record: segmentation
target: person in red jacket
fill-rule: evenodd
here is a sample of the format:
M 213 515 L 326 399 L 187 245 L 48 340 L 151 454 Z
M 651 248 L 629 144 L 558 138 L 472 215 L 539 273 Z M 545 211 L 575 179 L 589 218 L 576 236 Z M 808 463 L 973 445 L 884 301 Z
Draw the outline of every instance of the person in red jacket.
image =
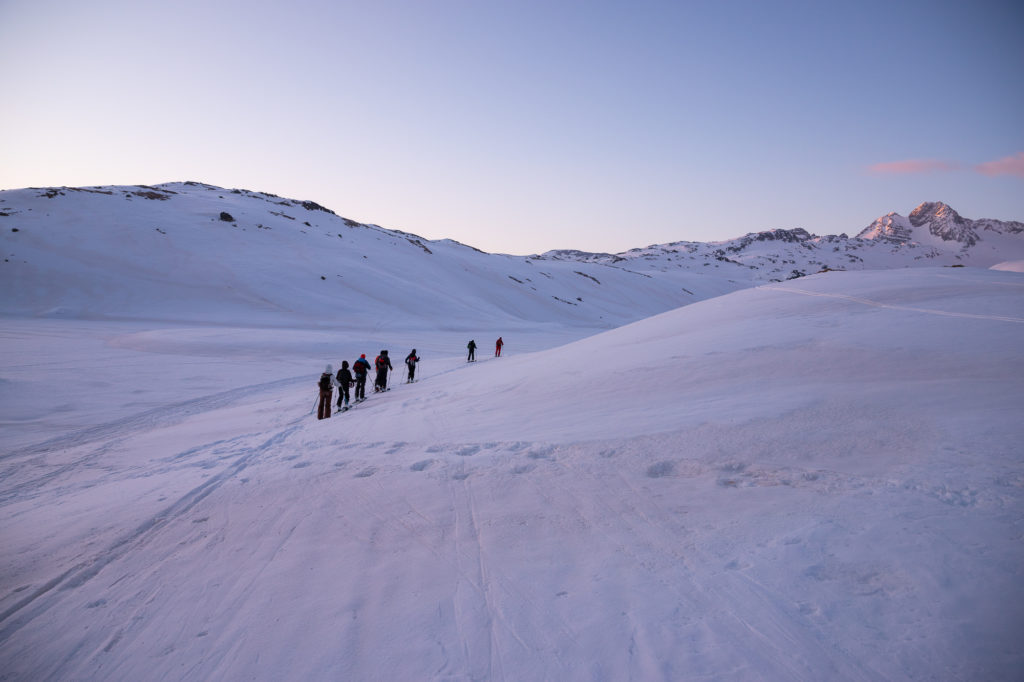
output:
M 365 394 L 365 389 L 367 374 L 372 367 L 366 357 L 363 353 L 357 361 L 353 364 L 353 371 L 355 375 L 356 384 L 355 393 L 355 402 L 360 402 L 366 399 Z
M 495 357 L 500 357 L 501 353 L 502 346 L 504 345 L 501 337 L 499 337 L 496 342 Z

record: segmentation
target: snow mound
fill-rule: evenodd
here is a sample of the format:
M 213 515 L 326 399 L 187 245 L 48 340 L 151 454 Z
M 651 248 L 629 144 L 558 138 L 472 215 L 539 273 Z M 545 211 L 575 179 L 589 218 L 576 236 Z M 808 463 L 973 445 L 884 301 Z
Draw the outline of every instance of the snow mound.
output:
M 1017 260 L 1015 261 L 1008 261 L 991 266 L 992 270 L 1012 272 L 1024 272 L 1024 260 Z

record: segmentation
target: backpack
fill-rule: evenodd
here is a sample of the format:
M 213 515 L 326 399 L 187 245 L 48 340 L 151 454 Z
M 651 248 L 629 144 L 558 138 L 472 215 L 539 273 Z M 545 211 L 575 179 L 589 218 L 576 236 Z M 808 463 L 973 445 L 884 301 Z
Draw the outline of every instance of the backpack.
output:
M 324 391 L 330 390 L 332 388 L 331 383 L 331 375 L 329 374 L 325 373 L 321 375 L 319 382 L 319 388 Z

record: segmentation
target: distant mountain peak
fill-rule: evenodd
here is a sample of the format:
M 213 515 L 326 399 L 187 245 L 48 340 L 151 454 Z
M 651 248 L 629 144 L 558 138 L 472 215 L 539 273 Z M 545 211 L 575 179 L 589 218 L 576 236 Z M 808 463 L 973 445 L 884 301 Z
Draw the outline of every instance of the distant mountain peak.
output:
M 931 234 L 940 238 L 944 241 L 953 241 L 961 243 L 966 247 L 975 245 L 979 238 L 974 228 L 974 221 L 962 217 L 953 208 L 942 202 L 926 202 L 921 204 L 911 212 L 908 218 L 913 227 L 921 227 L 926 226 Z
M 942 202 L 925 202 L 916 207 L 909 215 L 909 219 L 912 225 L 916 226 L 920 226 L 926 223 L 939 224 L 947 224 L 964 225 L 970 222 L 962 217 L 950 206 Z

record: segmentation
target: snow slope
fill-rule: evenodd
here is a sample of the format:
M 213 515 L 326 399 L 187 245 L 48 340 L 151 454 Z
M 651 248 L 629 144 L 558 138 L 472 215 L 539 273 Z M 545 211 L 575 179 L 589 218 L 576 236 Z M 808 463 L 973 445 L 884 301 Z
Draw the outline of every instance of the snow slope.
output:
M 481 329 L 537 326 L 556 319 L 559 325 L 604 330 L 697 300 L 739 289 L 748 283 L 690 273 L 658 278 L 605 264 L 573 263 L 489 254 L 449 240 L 428 241 L 409 234 L 346 220 L 313 202 L 285 199 L 264 193 L 225 189 L 197 183 L 171 183 L 154 187 L 53 188 L 0 191 L 0 287 L 4 292 L 0 314 L 23 317 L 211 322 L 242 320 L 245 325 L 363 329 Z
M 319 364 L 375 353 L 381 341 L 362 330 L 243 326 L 241 315 L 219 325 L 10 318 L 4 323 L 0 399 L 5 426 L 0 436 L 0 677 L 13 679 L 722 680 L 806 680 L 1015 679 L 1024 667 L 1024 585 L 1022 429 L 1019 418 L 1024 399 L 1024 279 L 1019 273 L 965 268 L 922 268 L 823 274 L 736 291 L 593 336 L 570 321 L 506 334 L 505 358 L 489 358 L 492 337 L 478 338 L 480 363 L 464 362 L 465 330 L 421 329 L 411 316 L 380 332 L 398 359 L 414 344 L 424 358 L 420 382 L 401 384 L 328 421 L 311 417 Z

